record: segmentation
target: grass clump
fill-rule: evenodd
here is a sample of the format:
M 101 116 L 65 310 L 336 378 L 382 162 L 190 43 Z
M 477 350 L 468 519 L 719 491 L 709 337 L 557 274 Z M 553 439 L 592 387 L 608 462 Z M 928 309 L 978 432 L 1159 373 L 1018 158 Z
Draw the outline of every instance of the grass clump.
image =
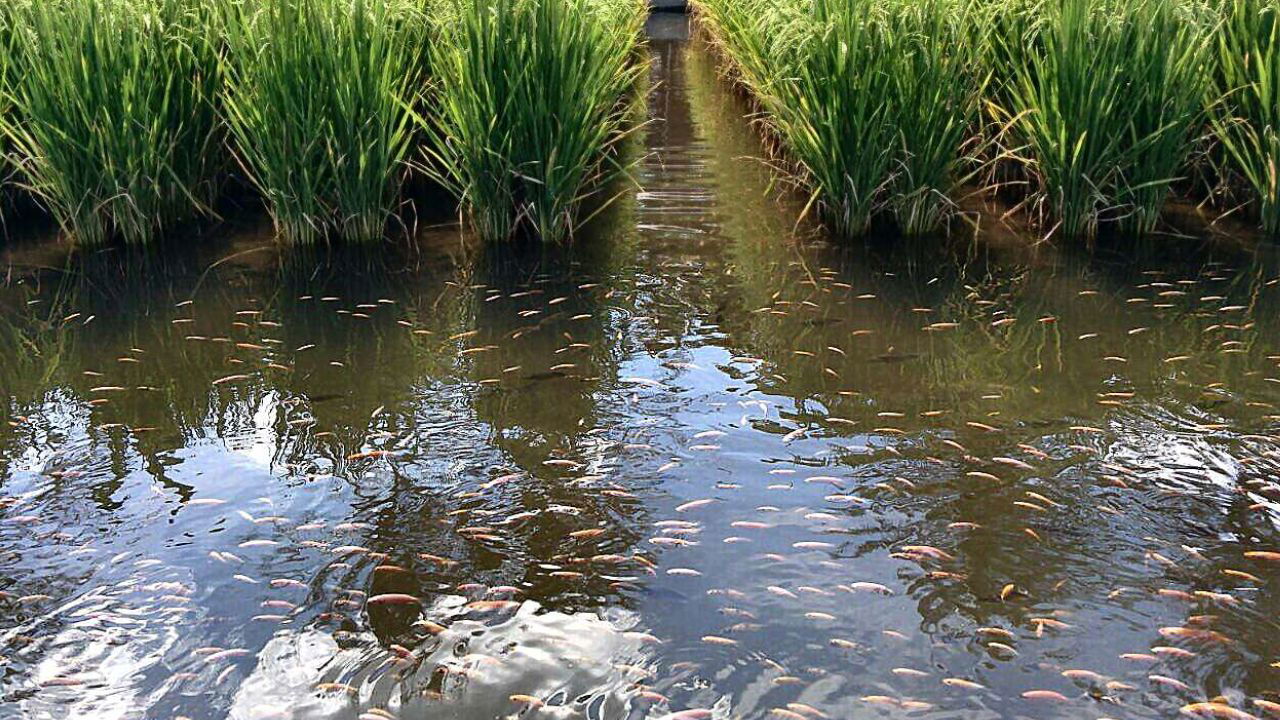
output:
M 1280 4 L 1272 0 L 1231 0 L 1226 4 L 1224 21 L 1215 35 L 1215 99 L 1210 112 L 1214 134 L 1225 151 L 1230 167 L 1245 183 L 1256 197 L 1258 218 L 1265 233 L 1273 238 L 1280 237 L 1280 128 Z
M 132 243 L 147 243 L 178 222 L 209 211 L 216 188 L 219 128 L 216 100 L 218 92 L 217 54 L 211 14 L 199 0 L 46 0 L 12 6 L 6 14 L 11 54 L 0 110 L 0 132 L 8 143 L 7 156 L 20 184 L 49 209 L 63 230 L 78 243 L 95 244 L 117 235 Z
M 288 243 L 310 243 L 335 235 L 359 242 L 381 237 L 388 220 L 397 208 L 415 138 L 410 102 L 425 74 L 423 63 L 427 24 L 417 4 L 406 0 L 248 0 L 231 12 L 227 24 L 226 117 L 242 167 L 264 197 L 280 237 Z
M 0 128 L 15 121 L 11 102 L 13 82 L 18 73 L 18 65 L 16 56 L 17 28 L 17 14 L 18 0 L 13 2 L 0 4 Z M 7 161 L 10 150 L 10 145 L 4 134 L 0 131 L 0 220 L 6 214 L 12 191 L 11 182 L 13 162 Z
M 1185 0 L 696 0 L 697 7 L 735 74 L 762 107 L 764 120 L 829 224 L 846 237 L 865 234 L 878 216 L 891 217 L 906 234 L 924 233 L 945 225 L 957 186 L 981 175 L 994 187 L 1017 184 L 1031 188 L 1027 204 L 1035 216 L 1063 236 L 1092 237 L 1104 223 L 1135 234 L 1153 232 L 1174 184 L 1186 174 L 1188 159 L 1205 124 L 1204 105 L 1214 18 L 1210 4 Z M 1243 123 L 1223 122 L 1240 134 L 1236 146 L 1263 146 L 1267 121 Z M 1247 91 L 1274 113 L 1277 104 L 1253 83 Z M 1232 0 L 1256 5 L 1276 0 Z M 1269 59 L 1277 57 L 1276 43 L 1271 42 Z
M 551 242 L 568 238 L 579 223 L 582 203 L 626 171 L 616 151 L 628 131 L 630 110 L 627 101 L 643 69 L 638 50 L 647 5 L 641 0 L 456 0 L 442 34 L 430 53 L 435 85 L 419 121 L 428 136 L 426 165 L 430 174 L 459 198 L 463 211 L 480 236 L 492 240 L 505 239 L 520 231 L 530 231 Z
M 954 207 L 950 198 L 958 183 L 969 178 L 974 164 L 973 130 L 987 76 L 981 67 L 976 66 L 976 49 L 967 32 L 973 26 L 972 5 L 948 0 L 898 0 L 899 6 L 892 10 L 899 24 L 906 27 L 913 37 L 897 85 L 900 142 L 890 188 L 890 205 L 899 228 L 910 235 L 936 230 L 947 218 Z
M 1206 64 L 1206 36 L 1198 19 L 1171 0 L 1049 0 L 1031 8 L 1039 17 L 1009 26 L 1028 28 L 996 39 L 997 56 L 1013 63 L 999 100 L 1014 142 L 1009 151 L 1019 157 L 1033 190 L 1032 201 L 1038 217 L 1047 218 L 1060 233 L 1070 237 L 1095 237 L 1100 224 L 1109 221 L 1128 231 L 1143 233 L 1153 231 L 1172 184 L 1179 179 L 1201 122 Z
M 797 168 L 796 178 L 813 192 L 813 200 L 833 229 L 846 236 L 864 235 L 879 214 L 891 215 L 901 230 L 912 235 L 936 229 L 946 220 L 953 206 L 948 196 L 963 176 L 971 156 L 965 149 L 978 108 L 981 80 L 973 70 L 973 44 L 964 39 L 970 11 L 961 0 L 885 0 L 879 3 L 856 0 L 786 0 L 776 3 L 753 0 L 700 0 L 698 6 L 712 33 L 745 86 L 762 106 L 765 121 Z

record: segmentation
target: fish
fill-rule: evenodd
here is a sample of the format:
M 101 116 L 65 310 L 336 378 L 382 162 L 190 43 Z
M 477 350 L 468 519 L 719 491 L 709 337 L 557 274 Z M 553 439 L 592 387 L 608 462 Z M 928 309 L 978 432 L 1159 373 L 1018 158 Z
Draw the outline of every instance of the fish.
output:
M 976 682 L 961 678 L 949 677 L 943 679 L 942 683 L 950 687 L 955 687 L 973 690 L 985 690 L 986 686 Z
M 899 547 L 899 552 L 914 555 L 919 555 L 945 561 L 952 561 L 956 558 L 950 554 L 938 548 L 927 545 L 907 545 Z
M 1276 702 L 1260 699 L 1254 699 L 1252 702 L 1255 707 L 1268 713 L 1273 716 L 1280 717 L 1280 702 Z
M 1231 643 L 1230 639 L 1217 631 L 1174 626 L 1159 628 L 1158 632 L 1162 637 L 1184 639 L 1201 642 L 1209 642 L 1225 644 Z
M 1067 702 L 1068 698 L 1059 692 L 1040 689 L 1042 690 L 1029 690 L 1020 694 L 1025 699 L 1054 701 L 1061 702 Z
M 252 376 L 245 374 L 234 374 L 219 378 L 211 382 L 214 385 L 219 385 L 240 380 L 248 379 Z
M 297 580 L 285 578 L 277 578 L 269 581 L 269 586 L 275 588 L 294 587 L 292 588 L 306 589 L 308 586 L 304 583 Z
M 251 651 L 245 648 L 231 648 L 227 649 L 219 650 L 207 655 L 204 660 L 207 663 L 212 663 L 225 659 L 250 655 Z
M 510 600 L 479 600 L 468 603 L 465 608 L 469 610 L 484 612 L 514 609 L 522 604 L 518 601 Z
M 714 713 L 708 709 L 694 708 L 696 709 L 688 709 L 669 713 L 658 718 L 658 720 L 707 720 L 713 717 Z
M 1232 707 L 1224 703 L 1216 702 L 1198 702 L 1185 705 L 1179 709 L 1182 714 L 1195 717 L 1206 717 L 1219 718 L 1225 720 L 1260 720 L 1256 715 Z
M 873 592 L 885 595 L 893 595 L 894 591 L 888 587 L 882 584 L 871 582 L 859 581 L 848 584 L 848 588 L 853 591 L 866 592 Z
M 1148 680 L 1155 683 L 1169 686 L 1184 691 L 1190 692 L 1191 688 L 1185 683 L 1174 678 L 1162 675 L 1154 674 L 1148 675 Z
M 383 605 L 421 605 L 422 601 L 418 598 L 404 593 L 385 593 L 372 596 L 367 599 L 365 604 L 378 606 Z
M 1015 458 L 998 456 L 992 458 L 992 461 L 998 463 L 1010 466 L 1019 469 L 1029 471 L 1033 471 L 1035 468 L 1031 465 Z
M 829 717 L 826 713 L 810 705 L 797 702 L 789 702 L 785 706 L 790 710 L 804 716 L 820 718 L 825 718 Z

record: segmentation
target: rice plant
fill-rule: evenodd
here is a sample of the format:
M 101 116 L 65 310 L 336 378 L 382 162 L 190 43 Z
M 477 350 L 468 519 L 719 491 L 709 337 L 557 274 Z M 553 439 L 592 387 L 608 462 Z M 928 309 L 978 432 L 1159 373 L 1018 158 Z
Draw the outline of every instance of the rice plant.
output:
M 1148 0 L 1148 4 L 1140 4 L 1130 18 L 1139 31 L 1139 48 L 1129 74 L 1131 87 L 1139 89 L 1128 100 L 1128 141 L 1133 149 L 1132 162 L 1121 175 L 1116 201 L 1122 212 L 1117 222 L 1121 231 L 1147 235 L 1157 228 L 1161 210 L 1171 195 L 1171 186 L 1187 176 L 1189 158 L 1204 125 L 1203 99 L 1208 75 L 1209 51 L 1207 19 L 1199 14 L 1191 3 L 1182 4 L 1173 0 Z
M 1187 157 L 1201 115 L 1206 38 L 1198 22 L 1181 13 L 1173 0 L 1123 0 L 1119 2 L 1088 0 L 1047 0 L 1041 7 L 1042 18 L 1032 35 L 1015 34 L 996 40 L 1002 44 L 995 56 L 1010 59 L 1013 65 L 1004 91 L 1002 112 L 1010 126 L 1035 193 L 1033 206 L 1064 236 L 1094 237 L 1101 222 L 1114 220 L 1126 229 L 1144 233 L 1153 230 L 1162 206 Z
M 1216 34 L 1214 101 L 1211 106 L 1212 127 L 1216 136 L 1225 150 L 1231 166 L 1245 181 L 1256 196 L 1258 217 L 1265 234 L 1280 238 L 1280 180 L 1277 169 L 1280 164 L 1280 4 L 1272 0 L 1232 0 L 1226 4 L 1224 22 Z
M 897 114 L 901 140 L 890 190 L 890 203 L 899 229 L 909 234 L 921 234 L 941 227 L 954 206 L 949 198 L 957 184 L 970 176 L 974 163 L 971 142 L 981 96 L 988 80 L 984 69 L 977 66 L 978 45 L 968 39 L 968 30 L 974 26 L 971 5 L 943 0 L 896 0 L 901 4 L 892 10 L 899 33 L 904 25 L 915 36 L 909 53 L 900 60 L 906 66 L 898 73 Z
M 410 102 L 424 76 L 423 58 L 428 26 L 417 4 L 409 0 L 249 0 L 232 10 L 227 22 L 226 116 L 243 169 L 265 198 L 279 236 L 288 243 L 310 243 L 336 235 L 359 242 L 381 237 L 399 202 L 408 159 L 416 141 Z
M 712 33 L 742 81 L 761 105 L 768 128 L 781 140 L 787 157 L 797 166 L 797 180 L 813 192 L 813 201 L 834 230 L 848 237 L 865 234 L 878 214 L 891 214 L 905 233 L 920 233 L 938 228 L 953 206 L 948 198 L 969 158 L 964 148 L 979 102 L 979 83 L 972 67 L 974 56 L 963 41 L 968 17 L 964 4 L 955 0 L 861 2 L 856 0 L 785 0 L 771 5 L 755 0 L 703 0 L 698 5 Z
M 0 132 L 8 143 L 7 154 L 22 186 L 48 207 L 65 233 L 78 243 L 96 244 L 116 235 L 131 243 L 146 243 L 187 218 L 210 211 L 219 162 L 216 99 L 218 88 L 216 46 L 211 40 L 211 14 L 200 0 L 47 0 L 10 7 L 11 41 L 21 68 L 8 73 Z
M 449 11 L 453 18 L 431 50 L 435 86 L 418 121 L 428 137 L 425 165 L 429 173 L 459 198 L 463 210 L 480 236 L 492 240 L 505 239 L 520 231 L 530 231 L 551 242 L 568 238 L 579 222 L 584 201 L 603 192 L 626 169 L 616 150 L 630 127 L 628 98 L 643 70 L 638 51 L 646 5 L 640 0 L 458 0 Z
M 973 8 L 974 15 L 982 20 L 971 23 L 971 37 L 976 46 L 977 59 L 974 70 L 985 73 L 986 80 L 983 107 L 975 133 L 981 167 L 980 184 L 990 191 L 1026 186 L 1027 180 L 1023 168 L 1009 142 L 1009 122 L 1004 109 L 1010 107 L 1010 89 L 1015 79 L 1013 69 L 1030 53 L 1039 51 L 1043 47 L 1041 26 L 1044 20 L 1040 8 L 1044 0 L 977 0 Z
M 788 18 L 796 13 L 794 5 L 763 0 L 699 0 L 694 6 L 704 26 L 710 30 L 710 39 L 719 49 L 730 65 L 731 72 L 749 91 L 758 92 L 763 89 L 772 73 L 773 41 L 781 32 L 773 33 L 788 26 Z
M 836 0 L 814 0 L 811 13 L 791 20 L 804 29 L 791 42 L 779 43 L 780 66 L 787 74 L 769 78 L 763 89 L 763 104 L 778 132 L 803 169 L 803 175 L 819 199 L 825 216 L 842 235 L 862 235 L 868 230 L 873 216 L 883 208 L 894 167 L 894 158 L 900 143 L 896 101 L 899 68 L 893 66 L 911 51 L 905 46 L 907 39 L 892 32 L 882 9 L 873 3 Z
M 19 3 L 15 2 L 0 4 L 0 129 L 8 123 L 14 122 L 10 100 L 13 81 L 18 71 L 15 44 L 17 40 L 16 9 Z M 12 163 L 2 160 L 9 155 L 9 143 L 0 132 L 0 224 L 8 210 L 11 188 Z

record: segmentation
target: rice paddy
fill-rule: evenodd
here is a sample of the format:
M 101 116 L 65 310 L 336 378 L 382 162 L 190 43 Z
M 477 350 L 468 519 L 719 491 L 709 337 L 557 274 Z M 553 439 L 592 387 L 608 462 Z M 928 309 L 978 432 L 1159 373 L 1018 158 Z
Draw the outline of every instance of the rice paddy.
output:
M 428 77 L 424 58 L 429 36 L 426 16 L 414 1 L 402 0 L 248 0 L 228 12 L 224 69 L 226 81 L 225 116 L 242 169 L 265 199 L 278 234 L 285 242 L 307 244 L 333 237 L 362 242 L 382 238 L 387 222 L 397 213 L 417 135 L 411 119 L 413 103 Z
M 131 243 L 147 243 L 185 219 L 210 212 L 223 155 L 219 146 L 217 49 L 214 18 L 205 3 L 182 0 L 55 0 L 18 4 L 7 10 L 10 36 L 0 128 L 17 185 L 43 203 L 69 237 L 81 243 L 95 244 L 116 235 Z
M 815 0 L 811 3 L 715 0 L 699 5 L 737 76 L 762 105 L 766 127 L 784 142 L 799 184 L 811 190 L 820 212 L 842 235 L 865 235 L 877 215 L 892 215 L 906 233 L 920 233 L 935 229 L 948 215 L 950 193 L 967 170 L 963 149 L 976 118 L 978 94 L 962 34 L 969 28 L 948 0 L 920 2 L 853 3 L 842 0 Z
M 264 205 L 280 241 L 290 244 L 381 239 L 396 225 L 406 235 L 418 211 L 406 187 L 416 177 L 440 182 L 483 237 L 503 240 L 524 227 L 550 241 L 563 240 L 581 223 L 584 202 L 604 207 L 626 167 L 617 146 L 633 125 L 636 81 L 644 69 L 640 46 L 645 6 L 641 0 L 453 0 L 431 4 L 415 0 L 56 0 L 7 4 L 0 13 L 0 126 L 7 177 L 55 218 L 66 237 L 80 245 L 98 245 L 112 239 L 147 245 L 193 217 L 216 218 L 227 187 L 250 186 Z
M 1159 213 L 1190 152 L 1204 103 L 1205 35 L 1197 26 L 1197 19 L 1167 0 L 1146 0 L 1110 5 L 1089 0 L 1062 0 L 1046 6 L 1034 31 L 996 38 L 1007 45 L 1001 55 L 1013 58 L 998 113 L 1011 127 L 1009 142 L 1025 171 L 1033 194 L 1031 201 L 1046 223 L 1054 223 L 1069 237 L 1095 237 L 1101 224 L 1113 223 L 1135 234 L 1156 230 Z
M 454 192 L 481 237 L 501 241 L 526 228 L 546 240 L 559 241 L 569 237 L 581 219 L 580 210 L 590 195 L 618 190 L 611 185 L 625 170 L 618 145 L 628 132 L 629 98 L 644 67 L 637 53 L 647 6 L 640 0 L 495 0 L 491 2 L 462 2 L 431 56 L 437 85 L 429 95 L 421 125 L 432 140 L 425 145 L 427 167 L 440 183 Z
M 973 235 L 899 235 L 973 212 L 961 197 L 897 200 L 924 185 L 957 194 L 1002 177 L 1012 200 L 1050 224 L 1064 206 L 1027 173 L 1039 157 L 1024 140 L 966 146 L 968 132 L 1013 137 L 1022 131 L 982 87 L 1019 76 L 975 76 L 962 108 L 961 160 L 933 177 L 880 181 L 869 242 L 850 242 L 815 220 L 842 209 L 778 187 L 779 170 L 798 173 L 743 117 L 764 107 L 724 83 L 718 57 L 682 14 L 650 16 L 639 56 L 645 115 L 611 149 L 627 179 L 584 200 L 566 243 L 537 241 L 526 217 L 503 243 L 476 233 L 475 220 L 419 227 L 411 243 L 369 243 L 331 195 L 296 237 L 281 242 L 265 206 L 253 222 L 146 249 L 15 240 L 0 251 L 0 718 L 73 720 L 490 720 L 1169 719 L 1275 720 L 1280 711 L 1280 249 L 1226 219 L 1217 233 L 1141 243 L 1106 236 L 1122 217 L 1100 216 L 1094 248 L 988 223 Z M 1189 179 L 1160 187 L 1173 196 L 1238 183 L 1214 213 L 1248 193 L 1213 129 L 1222 109 L 1206 76 Z M 404 116 L 418 138 L 378 191 L 383 236 L 406 211 L 385 198 L 414 199 L 440 73 L 431 68 Z M 224 126 L 230 214 L 254 192 L 235 133 Z M 421 50 L 430 69 L 449 24 L 428 26 Z M 235 52 L 229 41 L 217 50 L 225 84 Z M 938 95 L 899 79 L 898 98 Z M 913 127 L 897 140 L 929 148 Z M 921 54 L 917 68 L 953 61 Z M 304 106 L 333 111 L 321 93 Z M 407 62 L 394 53 L 364 67 Z
M 1275 236 L 1275 26 L 1276 7 L 1270 2 L 1237 2 L 1213 7 L 1190 0 L 1030 0 L 1010 3 L 969 0 L 850 2 L 843 0 L 699 0 L 696 5 L 731 74 L 760 106 L 763 127 L 779 144 L 779 160 L 833 228 L 844 236 L 865 235 L 879 218 L 910 234 L 946 228 L 960 197 L 973 193 L 1004 197 L 1047 235 L 1090 240 L 1102 232 L 1137 235 L 1170 230 L 1160 219 L 1171 198 L 1195 204 L 1229 196 L 1240 202 L 1213 208 L 1220 215 L 1244 211 L 1267 235 Z M 1225 187 L 1188 189 L 1204 146 L 1212 144 L 1224 170 L 1214 176 Z
M 41 209 L 77 244 L 152 243 L 189 223 L 243 215 L 260 202 L 282 243 L 299 245 L 410 236 L 419 220 L 457 217 L 478 236 L 494 242 L 526 235 L 560 243 L 634 187 L 634 156 L 625 150 L 644 105 L 643 0 L 216 0 L 19 0 L 0 8 L 0 150 L 6 227 Z M 1041 236 L 1077 240 L 1183 232 L 1168 219 L 1170 206 L 1194 207 L 1209 227 L 1223 217 L 1252 224 L 1266 237 L 1280 236 L 1280 80 L 1276 0 L 1016 0 L 697 0 L 693 5 L 728 77 L 745 91 L 759 112 L 741 118 L 762 128 L 777 175 L 806 199 L 800 216 L 813 215 L 846 239 L 881 232 L 923 236 L 1015 216 Z M 8 201 L 19 194 L 33 201 L 18 208 Z
M 1225 4 L 1225 16 L 1212 41 L 1215 98 L 1211 108 L 1214 132 L 1228 159 L 1229 172 L 1242 179 L 1265 232 L 1272 238 L 1280 237 L 1280 115 L 1280 4 L 1266 0 L 1234 0 Z

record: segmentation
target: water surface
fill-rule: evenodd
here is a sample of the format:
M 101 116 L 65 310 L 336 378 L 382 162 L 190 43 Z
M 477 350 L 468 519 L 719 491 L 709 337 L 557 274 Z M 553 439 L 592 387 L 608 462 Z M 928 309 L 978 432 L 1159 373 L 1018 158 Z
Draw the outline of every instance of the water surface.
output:
M 841 246 L 797 219 L 804 204 L 774 183 L 738 101 L 678 15 L 652 20 L 653 85 L 637 189 L 577 248 L 473 247 L 447 229 L 427 232 L 413 251 L 282 256 L 253 234 L 147 259 L 107 250 L 55 264 L 14 250 L 0 300 L 0 716 L 19 718 L 588 718 L 595 720 L 738 718 L 1166 718 L 1212 697 L 1264 718 L 1280 699 L 1280 461 L 1276 257 L 1235 243 L 1167 238 L 1121 253 L 956 237 Z

